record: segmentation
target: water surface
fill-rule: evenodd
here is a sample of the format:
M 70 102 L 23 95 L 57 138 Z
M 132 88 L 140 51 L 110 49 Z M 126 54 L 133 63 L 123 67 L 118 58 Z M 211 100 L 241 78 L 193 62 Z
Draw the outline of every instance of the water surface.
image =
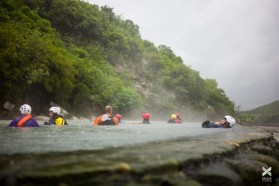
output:
M 165 140 L 195 136 L 200 135 L 227 131 L 232 129 L 206 129 L 202 128 L 200 123 L 187 122 L 182 124 L 168 124 L 164 121 L 152 121 L 152 124 L 130 124 L 127 122 L 118 126 L 92 126 L 88 120 L 69 120 L 69 126 L 42 125 L 42 122 L 39 122 L 40 126 L 39 128 L 12 128 L 6 127 L 11 121 L 0 120 L 0 154 L 29 153 L 41 153 L 54 151 L 57 152 L 61 152 L 79 150 L 91 150 L 130 145 L 154 141 Z

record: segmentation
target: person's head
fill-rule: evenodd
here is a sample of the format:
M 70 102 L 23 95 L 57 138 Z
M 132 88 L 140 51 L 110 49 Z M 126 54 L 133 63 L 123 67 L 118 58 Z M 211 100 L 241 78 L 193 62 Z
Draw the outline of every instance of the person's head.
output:
M 112 106 L 108 105 L 105 107 L 105 111 L 106 113 L 111 115 L 112 113 Z
M 150 114 L 148 113 L 144 113 L 143 112 L 142 117 L 144 120 L 149 120 L 150 118 Z
M 176 114 L 176 118 L 179 119 L 180 119 L 180 115 L 178 114 Z
M 120 114 L 116 114 L 115 116 L 118 120 L 120 122 L 122 118 L 122 115 Z
M 226 119 L 227 118 L 222 118 L 222 120 L 218 123 L 223 124 L 225 124 L 227 122 Z
M 32 107 L 27 104 L 23 104 L 20 108 L 20 110 L 21 114 L 28 115 L 26 114 L 31 114 L 32 109 L 30 108 Z
M 224 120 L 232 127 L 236 122 L 234 118 L 232 116 L 228 115 L 226 115 L 225 117 L 224 115 Z
M 172 114 L 171 117 L 171 119 L 175 120 L 177 118 L 176 114 Z
M 49 110 L 49 117 L 51 118 L 55 116 L 56 115 L 60 115 L 61 113 L 61 109 L 58 107 L 51 107 Z

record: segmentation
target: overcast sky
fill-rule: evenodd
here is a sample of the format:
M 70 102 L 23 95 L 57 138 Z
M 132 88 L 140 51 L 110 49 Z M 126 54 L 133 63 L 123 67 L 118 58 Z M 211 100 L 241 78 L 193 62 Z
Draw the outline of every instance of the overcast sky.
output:
M 199 71 L 203 78 L 217 79 L 219 88 L 223 89 L 228 97 L 238 106 L 243 110 L 254 108 L 274 101 L 279 99 L 279 4 L 279 0 L 85 0 L 85 1 L 102 6 L 107 5 L 113 9 L 115 14 L 123 17 L 121 18 L 131 20 L 139 26 L 142 38 L 152 42 L 157 46 L 162 44 L 171 48 L 176 55 L 181 57 L 186 65 L 190 65 L 192 69 Z

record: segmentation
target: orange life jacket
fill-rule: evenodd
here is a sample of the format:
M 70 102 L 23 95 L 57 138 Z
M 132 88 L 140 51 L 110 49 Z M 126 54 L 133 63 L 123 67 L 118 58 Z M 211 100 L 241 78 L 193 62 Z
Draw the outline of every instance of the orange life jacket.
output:
M 18 122 L 18 127 L 22 127 L 28 120 L 32 119 L 32 115 L 30 114 L 29 114 L 25 116 Z

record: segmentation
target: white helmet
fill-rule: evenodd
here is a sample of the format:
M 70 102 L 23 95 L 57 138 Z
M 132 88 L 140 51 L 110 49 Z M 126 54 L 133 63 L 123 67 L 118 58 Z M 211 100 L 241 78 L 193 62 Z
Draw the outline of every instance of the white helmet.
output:
M 52 107 L 48 110 L 59 115 L 61 114 L 61 109 L 58 107 Z
M 20 108 L 21 115 L 22 114 L 31 114 L 32 109 L 31 108 L 28 104 L 23 104 Z
M 228 123 L 229 123 L 231 127 L 236 123 L 235 119 L 231 116 L 229 115 L 228 115 L 224 116 L 224 117 Z

